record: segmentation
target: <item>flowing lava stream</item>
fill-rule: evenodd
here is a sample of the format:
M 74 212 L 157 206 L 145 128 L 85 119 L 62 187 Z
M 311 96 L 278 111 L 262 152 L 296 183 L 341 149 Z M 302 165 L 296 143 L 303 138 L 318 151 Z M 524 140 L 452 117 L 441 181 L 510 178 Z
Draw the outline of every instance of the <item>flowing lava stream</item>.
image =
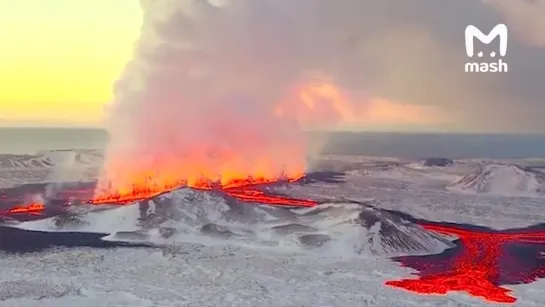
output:
M 23 205 L 14 207 L 9 210 L 8 209 L 7 215 L 17 214 L 41 215 L 40 214 L 45 210 L 45 206 L 44 204 L 36 203 L 32 203 L 34 204 Z
M 227 184 L 215 184 L 203 182 L 191 187 L 197 190 L 214 190 L 221 191 L 232 197 L 245 202 L 258 203 L 278 206 L 301 207 L 311 207 L 317 205 L 317 202 L 311 200 L 290 198 L 286 196 L 268 194 L 260 189 L 261 186 L 281 182 L 279 180 L 250 179 L 252 180 L 241 180 L 233 181 Z M 104 192 L 100 194 L 101 196 L 93 198 L 85 203 L 94 205 L 113 204 L 125 205 L 145 199 L 149 199 L 184 186 L 183 182 L 180 186 L 157 188 L 142 188 L 142 185 L 136 185 L 129 191 L 122 193 L 110 193 Z M 35 215 L 41 215 L 47 207 L 43 204 L 35 203 L 12 207 L 3 215 L 14 215 L 18 214 Z M 289 183 L 298 181 L 304 177 L 283 180 Z M 73 191 L 80 194 L 83 191 Z
M 234 180 L 223 184 L 204 181 L 199 182 L 188 187 L 198 190 L 216 190 L 221 191 L 233 197 L 242 201 L 259 203 L 280 206 L 307 207 L 311 207 L 317 205 L 316 201 L 296 199 L 285 196 L 275 195 L 269 195 L 258 188 L 264 185 L 278 183 L 282 181 L 290 183 L 299 181 L 303 176 L 283 180 L 257 179 Z M 129 192 L 113 194 L 111 193 L 105 193 L 98 197 L 93 199 L 90 203 L 96 204 L 113 203 L 125 204 L 147 198 L 152 198 L 156 196 L 173 190 L 179 187 L 188 186 L 186 183 L 181 182 L 173 187 L 148 188 L 142 189 L 140 184 L 133 187 Z
M 490 302 L 503 303 L 514 303 L 517 299 L 510 295 L 511 290 L 500 286 L 505 274 L 509 273 L 500 266 L 500 257 L 505 257 L 504 249 L 507 244 L 545 244 L 545 231 L 536 231 L 524 230 L 516 231 L 492 232 L 469 230 L 454 226 L 450 226 L 427 223 L 419 223 L 424 228 L 441 234 L 458 236 L 463 248 L 449 261 L 440 260 L 435 262 L 426 256 L 419 258 L 424 263 L 410 263 L 410 257 L 402 257 L 398 259 L 405 266 L 415 268 L 420 271 L 420 279 L 406 279 L 398 281 L 387 281 L 386 285 L 403 289 L 421 294 L 433 294 L 444 295 L 451 291 L 463 291 L 473 296 L 482 298 Z M 509 265 L 519 271 L 511 272 L 511 276 L 506 276 L 511 283 L 530 283 L 545 276 L 545 267 L 532 268 L 530 272 L 524 272 L 524 263 L 516 262 L 511 255 L 507 255 L 508 260 L 514 261 Z
M 243 187 L 242 188 L 228 189 L 222 191 L 233 197 L 242 201 L 266 204 L 277 206 L 304 207 L 312 207 L 318 204 L 312 200 L 298 199 L 277 195 L 268 195 L 264 192 L 260 190 L 250 187 L 247 188 Z

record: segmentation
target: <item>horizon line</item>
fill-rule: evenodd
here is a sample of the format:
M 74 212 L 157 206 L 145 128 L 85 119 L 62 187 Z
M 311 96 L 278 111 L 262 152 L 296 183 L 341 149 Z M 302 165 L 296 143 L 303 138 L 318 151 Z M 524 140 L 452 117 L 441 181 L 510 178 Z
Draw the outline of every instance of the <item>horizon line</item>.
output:
M 461 131 L 431 130 L 415 130 L 407 131 L 391 130 L 347 129 L 303 129 L 304 132 L 311 133 L 346 133 L 369 134 L 402 134 L 406 135 L 417 134 L 435 134 L 439 135 L 441 134 L 448 135 L 446 134 L 455 135 L 473 135 L 496 136 L 500 135 L 507 136 L 545 136 L 545 132 L 483 132 Z M 109 130 L 105 127 L 99 126 L 88 126 L 54 125 L 0 125 L 0 129 L 48 129 L 52 130 L 57 129 L 91 130 L 99 130 L 107 132 Z

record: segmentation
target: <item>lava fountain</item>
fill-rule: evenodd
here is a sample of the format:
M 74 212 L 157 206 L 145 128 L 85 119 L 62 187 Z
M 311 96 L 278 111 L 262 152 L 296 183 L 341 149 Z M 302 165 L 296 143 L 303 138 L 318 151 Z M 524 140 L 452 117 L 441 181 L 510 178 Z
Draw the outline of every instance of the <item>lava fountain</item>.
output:
M 104 204 L 115 205 L 125 205 L 152 198 L 158 195 L 168 193 L 170 189 L 158 190 L 147 189 L 139 191 L 137 187 L 129 194 L 109 194 L 109 198 L 97 199 L 94 195 L 94 185 L 87 183 L 82 183 L 78 186 L 64 187 L 58 190 L 56 194 L 45 202 L 36 202 L 36 196 L 25 201 L 28 190 L 33 190 L 32 195 L 40 195 L 39 187 L 25 185 L 4 190 L 0 190 L 0 218 L 5 217 L 20 219 L 36 219 L 59 214 L 69 207 L 85 204 L 92 205 L 100 205 Z M 192 187 L 197 190 L 213 190 L 222 192 L 234 198 L 247 203 L 265 204 L 277 206 L 298 207 L 312 207 L 318 204 L 315 200 L 299 199 L 283 195 L 267 193 L 266 188 L 273 184 L 286 184 L 298 182 L 304 177 L 280 181 L 276 180 L 272 181 L 243 181 L 233 182 L 229 185 L 211 184 Z M 41 184 L 43 189 L 47 189 L 47 184 Z
M 273 1 L 226 1 L 220 5 L 211 1 L 142 1 L 144 15 L 141 35 L 136 45 L 135 57 L 128 64 L 114 88 L 114 100 L 108 107 L 108 126 L 110 142 L 106 152 L 105 162 L 95 194 L 94 203 L 119 202 L 148 197 L 182 186 L 207 189 L 215 185 L 232 192 L 234 187 L 239 187 L 301 178 L 306 173 L 306 136 L 301 125 L 301 117 L 315 117 L 332 122 L 339 120 L 348 110 L 346 106 L 339 108 L 342 102 L 338 96 L 317 92 L 315 96 L 303 95 L 297 90 L 324 78 L 322 73 L 310 73 L 314 69 L 321 69 L 332 54 L 321 55 L 309 63 L 308 50 L 292 49 L 295 41 L 306 41 L 315 46 L 323 44 L 323 37 L 319 38 L 314 35 L 315 27 L 305 28 L 309 23 L 324 27 L 321 14 L 329 14 L 331 7 L 324 4 L 318 14 L 306 17 L 306 23 Z M 250 193 L 243 193 L 238 189 L 239 197 L 250 197 Z M 338 87 L 331 83 L 333 91 Z

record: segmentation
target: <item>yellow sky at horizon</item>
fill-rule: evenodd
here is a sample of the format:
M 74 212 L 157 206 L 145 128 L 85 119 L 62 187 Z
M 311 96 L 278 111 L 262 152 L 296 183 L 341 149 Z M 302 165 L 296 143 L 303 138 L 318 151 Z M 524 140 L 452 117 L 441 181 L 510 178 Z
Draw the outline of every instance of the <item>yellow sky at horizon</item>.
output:
M 117 79 L 126 62 L 131 58 L 134 42 L 139 34 L 141 23 L 141 11 L 137 0 L 96 0 L 90 1 L 58 0 L 0 0 L 0 118 L 11 122 L 35 120 L 63 124 L 69 123 L 85 125 L 99 124 L 102 116 L 103 105 L 112 99 L 111 89 L 113 82 Z

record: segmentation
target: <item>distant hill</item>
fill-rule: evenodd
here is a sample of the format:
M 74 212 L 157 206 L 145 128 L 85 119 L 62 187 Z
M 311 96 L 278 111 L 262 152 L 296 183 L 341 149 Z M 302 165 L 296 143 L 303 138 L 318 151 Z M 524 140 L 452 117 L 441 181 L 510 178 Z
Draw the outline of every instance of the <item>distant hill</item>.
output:
M 545 173 L 526 167 L 513 164 L 492 164 L 487 165 L 472 173 L 467 175 L 457 182 L 446 188 L 452 191 L 456 191 L 473 194 L 486 194 L 506 196 L 532 197 L 545 195 Z

